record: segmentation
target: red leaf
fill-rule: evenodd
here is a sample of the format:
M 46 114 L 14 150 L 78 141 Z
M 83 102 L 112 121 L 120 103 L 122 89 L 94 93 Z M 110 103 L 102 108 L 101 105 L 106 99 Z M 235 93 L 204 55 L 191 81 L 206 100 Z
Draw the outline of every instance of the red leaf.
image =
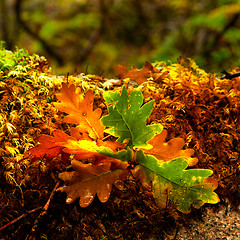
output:
M 59 130 L 57 130 L 53 132 L 54 137 L 46 135 L 42 135 L 37 139 L 40 144 L 31 149 L 27 151 L 30 155 L 27 157 L 29 158 L 33 157 L 32 162 L 36 161 L 41 158 L 45 157 L 47 162 L 48 162 L 59 155 L 62 154 L 62 159 L 65 163 L 69 158 L 69 154 L 64 154 L 62 150 L 64 148 L 64 144 L 70 139 L 73 138 Z

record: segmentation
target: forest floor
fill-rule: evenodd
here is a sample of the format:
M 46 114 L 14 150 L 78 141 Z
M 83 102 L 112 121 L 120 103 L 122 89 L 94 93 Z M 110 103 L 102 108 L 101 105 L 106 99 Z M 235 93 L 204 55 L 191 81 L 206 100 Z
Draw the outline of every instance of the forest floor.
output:
M 193 209 L 191 213 L 187 214 L 183 214 L 175 210 L 171 204 L 165 209 L 159 209 L 149 194 L 146 194 L 139 185 L 131 181 L 127 182 L 124 190 L 120 191 L 114 188 L 112 195 L 107 203 L 102 203 L 96 199 L 88 208 L 80 208 L 77 201 L 69 206 L 65 202 L 66 197 L 64 193 L 55 192 L 45 213 L 43 209 L 38 209 L 46 204 L 49 199 L 51 190 L 50 186 L 54 186 L 54 181 L 45 174 L 41 174 L 42 184 L 39 181 L 38 189 L 26 189 L 23 193 L 25 207 L 21 206 L 20 195 L 17 189 L 13 195 L 7 193 L 6 186 L 1 185 L 6 194 L 1 194 L 1 216 L 13 220 L 30 210 L 36 209 L 36 212 L 27 213 L 25 217 L 19 220 L 1 231 L 0 236 L 0 240 L 20 239 L 81 239 L 85 240 L 106 239 L 143 239 L 156 240 L 160 239 L 167 240 L 183 240 L 187 239 L 198 240 L 214 240 L 218 239 L 235 240 L 240 239 L 240 211 L 223 202 L 213 205 L 208 204 L 199 209 Z M 50 185 L 44 186 L 45 181 L 48 181 Z
M 216 209 L 209 207 L 205 207 L 205 210 L 202 216 L 202 219 L 197 221 L 192 219 L 189 219 L 187 228 L 182 228 L 177 232 L 175 240 L 191 239 L 196 240 L 218 240 L 222 239 L 229 240 L 240 240 L 240 209 L 234 210 L 230 205 L 226 206 L 219 204 L 219 208 L 217 212 Z
M 206 204 L 199 209 L 193 209 L 187 214 L 179 212 L 170 200 L 165 208 L 160 208 L 154 200 L 152 194 L 142 187 L 139 181 L 135 182 L 131 177 L 125 181 L 124 189 L 121 191 L 113 187 L 110 198 L 106 203 L 101 203 L 96 197 L 91 205 L 85 208 L 80 208 L 78 200 L 71 204 L 66 204 L 66 194 L 56 190 L 56 186 L 65 184 L 58 177 L 59 173 L 66 169 L 57 159 L 55 167 L 49 166 L 42 160 L 33 163 L 27 160 L 20 165 L 17 160 L 22 158 L 26 149 L 36 144 L 39 134 L 50 134 L 57 125 L 61 126 L 63 116 L 54 109 L 52 102 L 57 101 L 54 95 L 60 88 L 51 83 L 49 86 L 45 83 L 56 77 L 52 76 L 48 78 L 44 75 L 33 81 L 31 77 L 39 74 L 25 74 L 28 81 L 23 80 L 23 75 L 17 78 L 10 78 L 1 82 L 1 110 L 6 118 L 5 126 L 1 130 L 0 167 L 0 240 L 46 239 L 50 240 L 71 239 L 87 240 L 114 239 L 126 240 L 157 239 L 170 240 L 191 239 L 196 240 L 223 239 L 240 239 L 240 212 L 239 208 L 240 198 L 239 185 L 240 153 L 240 78 L 228 79 L 219 79 L 199 69 L 190 61 L 168 66 L 164 65 L 160 68 L 154 68 L 147 63 L 142 70 L 134 69 L 130 72 L 124 70 L 120 78 L 131 78 L 139 85 L 143 94 L 145 102 L 155 99 L 154 109 L 147 123 L 160 123 L 168 132 L 167 140 L 177 137 L 183 138 L 186 142 L 186 148 L 193 148 L 198 159 L 197 168 L 212 169 L 214 178 L 218 180 L 218 187 L 215 191 L 220 198 L 220 202 L 214 205 Z M 60 81 L 74 81 L 82 88 L 87 87 L 95 91 L 99 90 L 98 84 L 102 86 L 99 78 L 93 80 L 85 75 L 73 77 L 62 77 Z M 97 95 L 94 104 L 106 112 L 106 107 L 102 102 L 101 94 Z M 119 90 L 119 85 L 112 89 Z

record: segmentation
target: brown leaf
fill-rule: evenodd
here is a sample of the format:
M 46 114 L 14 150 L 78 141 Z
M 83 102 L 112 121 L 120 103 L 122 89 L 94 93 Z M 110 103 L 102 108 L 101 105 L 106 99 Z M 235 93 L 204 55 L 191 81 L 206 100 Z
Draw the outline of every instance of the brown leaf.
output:
M 148 78 L 152 77 L 154 81 L 159 82 L 165 77 L 166 77 L 167 72 L 165 72 L 163 73 L 161 68 L 156 68 L 148 61 L 147 60 L 141 70 L 134 67 L 131 70 L 127 70 L 124 66 L 120 65 L 117 66 L 117 71 L 119 71 L 119 74 L 116 76 L 121 79 L 129 78 L 132 80 L 136 81 L 139 85 L 146 81 L 147 81 Z
M 67 193 L 66 203 L 70 204 L 76 200 L 76 199 L 80 198 L 79 203 L 81 207 L 86 207 L 90 205 L 94 198 L 96 194 L 101 202 L 106 202 L 109 198 L 113 183 L 118 189 L 123 189 L 123 182 L 128 174 L 128 169 L 117 169 L 113 171 L 111 169 L 111 162 L 105 162 L 98 165 L 84 164 L 79 161 L 73 160 L 71 163 L 75 171 L 71 172 L 66 172 L 60 173 L 59 177 L 63 180 L 69 182 L 68 186 L 57 189 Z
M 181 138 L 174 138 L 168 141 L 169 142 L 164 142 L 167 135 L 167 131 L 164 129 L 161 133 L 157 135 L 147 143 L 152 144 L 153 148 L 148 150 L 144 150 L 144 153 L 147 154 L 155 156 L 160 162 L 164 162 L 169 161 L 178 157 L 181 157 L 187 160 L 189 166 L 193 166 L 197 163 L 198 159 L 190 157 L 194 154 L 194 149 L 188 149 L 182 150 L 182 149 L 185 144 L 184 140 Z

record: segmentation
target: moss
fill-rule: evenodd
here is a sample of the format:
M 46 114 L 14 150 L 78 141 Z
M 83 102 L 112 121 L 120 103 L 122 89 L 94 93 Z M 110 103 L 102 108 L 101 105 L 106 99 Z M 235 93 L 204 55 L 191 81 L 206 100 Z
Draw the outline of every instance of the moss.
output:
M 53 168 L 40 161 L 33 164 L 26 160 L 21 163 L 17 163 L 23 156 L 25 151 L 35 145 L 40 134 L 49 134 L 56 128 L 69 129 L 61 120 L 63 116 L 53 108 L 52 103 L 62 81 L 69 81 L 74 82 L 85 91 L 89 88 L 93 89 L 97 95 L 97 105 L 106 111 L 100 94 L 103 90 L 102 84 L 103 78 L 85 75 L 60 77 L 52 75 L 46 59 L 35 55 L 24 58 L 24 64 L 16 64 L 14 53 L 6 53 L 5 57 L 9 58 L 12 66 L 2 68 L 0 76 L 1 120 L 0 134 L 1 138 L 0 157 L 0 184 L 1 188 L 0 197 L 0 226 L 4 225 L 28 211 L 45 205 L 58 179 L 58 174 L 62 167 L 60 164 Z M 178 64 L 168 65 L 157 63 L 154 67 L 161 67 L 164 74 L 156 83 L 154 77 L 145 81 L 139 86 L 146 100 L 155 99 L 155 106 L 148 122 L 158 122 L 168 129 L 168 139 L 178 136 L 183 137 L 186 141 L 186 146 L 195 149 L 195 155 L 199 160 L 197 167 L 213 169 L 215 177 L 219 180 L 217 192 L 223 203 L 227 200 L 235 207 L 239 206 L 240 201 L 239 186 L 239 157 L 240 143 L 239 139 L 240 85 L 240 78 L 228 79 L 221 79 L 198 68 L 192 60 L 182 60 Z M 160 209 L 155 203 L 151 195 L 138 184 L 129 179 L 125 184 L 124 190 L 120 191 L 114 188 L 109 201 L 104 204 L 95 199 L 91 206 L 83 209 L 79 207 L 77 202 L 69 205 L 65 203 L 66 196 L 62 193 L 56 192 L 51 200 L 46 214 L 37 223 L 36 230 L 32 231 L 33 224 L 41 210 L 28 214 L 20 220 L 1 231 L 1 239 L 22 239 L 35 235 L 37 239 L 155 239 L 173 238 L 179 226 L 184 224 L 187 218 L 196 217 L 201 220 L 201 210 L 195 210 L 187 216 L 180 213 L 169 203 L 166 209 Z M 233 69 L 233 73 L 240 69 Z

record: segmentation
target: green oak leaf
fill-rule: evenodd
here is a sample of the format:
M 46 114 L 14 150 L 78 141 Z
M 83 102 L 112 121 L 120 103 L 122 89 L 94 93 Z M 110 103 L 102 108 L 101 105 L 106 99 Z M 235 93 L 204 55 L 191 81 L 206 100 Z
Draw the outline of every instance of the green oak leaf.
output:
M 103 155 L 106 156 L 113 158 L 118 159 L 122 161 L 127 162 L 131 160 L 132 159 L 133 151 L 128 148 L 128 149 L 121 150 L 117 152 L 113 152 L 113 150 L 108 147 L 104 147 L 102 146 L 97 148 L 96 149 L 96 150 L 98 153 Z
M 153 195 L 158 203 L 162 206 L 166 206 L 168 200 L 172 201 L 179 211 L 186 213 L 190 212 L 191 206 L 198 208 L 202 206 L 203 204 L 208 203 L 214 204 L 219 202 L 218 196 L 213 190 L 217 188 L 217 183 L 209 178 L 208 178 L 213 172 L 207 169 L 192 169 L 184 170 L 188 167 L 188 162 L 182 158 L 177 158 L 173 160 L 165 162 L 160 164 L 156 158 L 151 155 L 146 155 L 141 151 L 137 151 L 136 159 L 139 163 L 145 175 L 144 180 L 142 181 L 152 182 L 153 191 Z
M 108 105 L 108 110 L 109 114 L 101 118 L 101 121 L 104 126 L 111 127 L 104 131 L 116 137 L 118 137 L 117 141 L 122 143 L 126 140 L 130 140 L 127 145 L 131 148 L 143 148 L 148 149 L 152 147 L 152 146 L 146 142 L 153 138 L 156 134 L 161 132 L 163 128 L 161 124 L 154 124 L 146 126 L 147 119 L 150 115 L 152 111 L 154 102 L 153 100 L 143 105 L 143 96 L 141 90 L 135 90 L 131 92 L 130 96 L 129 96 L 125 86 L 123 86 L 121 94 L 118 92 L 114 92 L 110 91 L 104 92 L 103 96 L 105 100 Z

